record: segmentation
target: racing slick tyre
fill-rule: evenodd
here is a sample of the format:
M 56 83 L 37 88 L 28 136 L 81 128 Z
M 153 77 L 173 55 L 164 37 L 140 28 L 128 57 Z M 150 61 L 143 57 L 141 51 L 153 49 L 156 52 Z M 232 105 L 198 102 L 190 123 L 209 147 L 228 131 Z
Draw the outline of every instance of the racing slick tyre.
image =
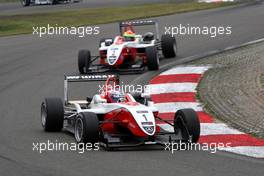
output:
M 163 35 L 162 34 L 161 41 L 161 47 L 163 55 L 166 58 L 171 58 L 176 57 L 177 53 L 177 45 L 175 37 L 173 37 L 167 34 Z
M 22 5 L 25 6 L 29 6 L 30 4 L 30 0 L 21 0 Z
M 82 112 L 84 113 L 80 113 L 75 122 L 74 133 L 77 143 L 89 143 L 94 144 L 99 141 L 99 121 L 96 114 L 95 114 L 91 112 Z
M 53 5 L 58 4 L 58 0 L 52 0 L 51 3 Z
M 181 130 L 182 136 L 184 141 L 186 141 L 194 143 L 198 142 L 200 135 L 200 122 L 197 113 L 192 109 L 180 109 L 182 110 L 178 110 L 175 114 L 174 121 L 174 129 L 175 133 L 178 133 L 180 129 Z
M 59 131 L 63 128 L 64 116 L 64 109 L 63 104 L 60 98 L 47 98 L 42 102 L 41 107 L 41 123 L 45 131 L 50 131 L 54 132 Z
M 82 74 L 86 73 L 86 71 L 90 66 L 91 59 L 91 55 L 89 50 L 80 50 L 78 54 L 78 67 L 80 74 Z
M 148 69 L 151 70 L 158 70 L 159 68 L 159 59 L 156 47 L 147 47 L 146 49 L 147 65 Z

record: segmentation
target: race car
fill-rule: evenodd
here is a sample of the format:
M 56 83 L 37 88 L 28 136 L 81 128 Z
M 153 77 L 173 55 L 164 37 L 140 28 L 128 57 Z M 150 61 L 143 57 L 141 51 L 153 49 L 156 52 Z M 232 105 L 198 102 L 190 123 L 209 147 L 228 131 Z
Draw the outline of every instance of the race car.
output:
M 124 93 L 120 88 L 118 75 L 79 75 L 77 76 L 65 76 L 64 85 L 64 104 L 60 98 L 46 98 L 41 105 L 41 123 L 45 131 L 60 131 L 64 129 L 74 134 L 77 143 L 86 144 L 97 144 L 108 150 L 116 149 L 126 147 L 132 147 L 144 145 L 157 144 L 163 145 L 167 142 L 177 142 L 194 143 L 198 141 L 200 134 L 200 123 L 196 113 L 193 109 L 181 109 L 176 112 L 174 120 L 168 120 L 160 118 L 158 110 L 155 108 L 154 103 L 150 100 L 149 96 L 144 93 Z M 89 82 L 91 81 L 105 81 L 102 92 L 91 97 L 88 97 L 83 100 L 68 100 L 68 84 L 72 82 Z M 163 123 L 168 124 L 174 128 L 174 132 L 170 132 L 166 131 L 159 126 Z
M 104 72 L 111 70 L 123 72 L 138 72 L 143 71 L 146 66 L 150 70 L 159 70 L 159 62 L 160 58 L 172 58 L 176 57 L 177 53 L 177 46 L 176 39 L 170 35 L 162 35 L 160 40 L 159 33 L 158 23 L 149 19 L 144 21 L 135 21 L 119 22 L 120 34 L 114 38 L 104 38 L 100 40 L 99 47 L 99 56 L 91 56 L 91 52 L 89 50 L 85 49 L 80 50 L 78 54 L 78 69 L 81 74 L 89 73 L 93 73 Z M 155 32 L 147 32 L 142 35 L 135 32 L 135 27 L 146 27 L 146 25 L 155 26 Z
M 21 0 L 21 2 L 23 6 L 38 5 L 45 5 L 43 4 L 47 5 L 48 4 L 53 5 L 57 4 L 61 2 L 70 3 L 68 2 L 73 2 L 75 3 L 80 1 L 78 0 Z

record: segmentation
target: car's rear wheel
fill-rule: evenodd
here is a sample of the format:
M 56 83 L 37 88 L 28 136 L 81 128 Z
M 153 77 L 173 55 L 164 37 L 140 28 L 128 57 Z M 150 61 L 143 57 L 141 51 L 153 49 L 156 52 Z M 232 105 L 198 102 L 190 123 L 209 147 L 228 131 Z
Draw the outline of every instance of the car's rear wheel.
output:
M 99 141 L 99 122 L 96 114 L 95 114 L 91 112 L 85 112 L 79 114 L 75 122 L 74 133 L 77 143 L 89 143 L 93 144 Z
M 53 5 L 58 4 L 58 0 L 52 0 L 51 3 Z
M 177 53 L 177 43 L 175 37 L 170 36 L 172 35 L 164 34 L 166 35 L 162 35 L 161 40 L 161 47 L 163 55 L 166 58 L 171 58 L 176 57 Z
M 181 133 L 184 141 L 186 141 L 194 143 L 198 142 L 200 135 L 200 122 L 197 113 L 192 109 L 180 109 L 182 110 L 178 110 L 175 114 L 174 121 L 174 129 L 175 133 L 179 133 L 179 130 Z
M 41 107 L 41 124 L 45 131 L 61 131 L 62 127 L 63 129 L 64 113 L 64 108 L 61 99 L 57 98 L 47 98 L 42 102 Z
M 156 47 L 152 46 L 154 47 L 147 47 L 146 49 L 147 65 L 148 69 L 151 70 L 158 70 L 159 68 L 159 59 Z
M 90 67 L 91 59 L 91 55 L 89 50 L 80 50 L 78 54 L 78 67 L 80 74 L 82 74 L 86 73 L 86 70 Z
M 29 6 L 30 4 L 30 0 L 21 0 L 22 5 L 25 6 Z

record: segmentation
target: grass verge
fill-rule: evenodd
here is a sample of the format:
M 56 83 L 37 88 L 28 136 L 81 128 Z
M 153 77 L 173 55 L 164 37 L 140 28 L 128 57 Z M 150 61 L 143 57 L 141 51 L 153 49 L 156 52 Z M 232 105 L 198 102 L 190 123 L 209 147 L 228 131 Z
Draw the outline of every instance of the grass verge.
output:
M 4 16 L 0 16 L 0 36 L 4 36 L 22 34 L 27 34 L 32 33 L 33 26 L 47 26 L 47 24 L 55 26 L 56 24 L 59 26 L 74 26 L 91 25 L 114 22 L 118 21 L 159 16 L 192 11 L 216 8 L 231 5 L 235 5 L 235 3 L 201 3 L 194 2 L 190 3 L 182 3 L 178 4 L 174 3 L 156 4 L 149 4 L 141 5 L 130 7 L 119 7 L 97 8 L 90 8 L 71 11 L 65 11 L 48 13 L 44 13 L 20 15 Z

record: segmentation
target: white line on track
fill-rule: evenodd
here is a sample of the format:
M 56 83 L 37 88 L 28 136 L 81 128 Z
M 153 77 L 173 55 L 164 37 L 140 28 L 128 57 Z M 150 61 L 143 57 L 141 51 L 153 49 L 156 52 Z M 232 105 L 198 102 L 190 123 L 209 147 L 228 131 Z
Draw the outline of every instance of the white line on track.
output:
M 196 92 L 197 83 L 168 83 L 164 84 L 155 84 L 147 85 L 145 91 L 146 93 L 153 94 L 169 93 L 180 92 Z
M 212 135 L 219 135 L 236 134 L 245 134 L 235 129 L 229 128 L 226 124 L 220 123 L 201 123 L 201 136 Z M 173 127 L 168 124 L 159 124 L 159 126 L 163 129 L 167 131 L 172 132 L 174 131 Z
M 238 154 L 254 157 L 259 158 L 264 158 L 264 146 L 238 146 L 234 147 L 231 147 L 218 149 L 221 150 L 222 150 Z
M 154 105 L 159 111 L 160 113 L 164 113 L 175 112 L 180 109 L 184 109 L 189 108 L 194 109 L 196 111 L 203 111 L 203 109 L 200 103 L 192 102 L 174 102 L 170 103 L 158 103 Z
M 179 67 L 174 67 L 174 68 L 164 72 L 159 75 L 165 75 L 180 74 L 201 74 L 208 70 L 211 67 L 209 66 L 183 66 Z

